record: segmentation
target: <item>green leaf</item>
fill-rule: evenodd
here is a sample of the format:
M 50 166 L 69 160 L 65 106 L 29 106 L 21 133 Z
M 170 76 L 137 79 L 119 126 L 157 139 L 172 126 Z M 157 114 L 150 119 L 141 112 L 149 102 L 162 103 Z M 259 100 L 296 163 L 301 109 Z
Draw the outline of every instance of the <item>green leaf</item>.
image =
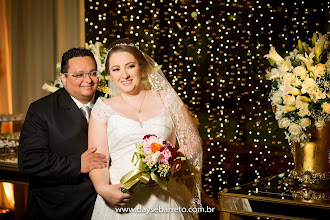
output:
M 299 53 L 304 54 L 305 51 L 301 41 L 299 38 L 298 43 Z
M 268 59 L 268 60 L 271 66 L 273 67 L 277 67 L 276 63 L 273 59 L 269 58 Z
M 314 47 L 317 40 L 317 34 L 315 33 L 313 33 L 312 42 L 312 46 Z

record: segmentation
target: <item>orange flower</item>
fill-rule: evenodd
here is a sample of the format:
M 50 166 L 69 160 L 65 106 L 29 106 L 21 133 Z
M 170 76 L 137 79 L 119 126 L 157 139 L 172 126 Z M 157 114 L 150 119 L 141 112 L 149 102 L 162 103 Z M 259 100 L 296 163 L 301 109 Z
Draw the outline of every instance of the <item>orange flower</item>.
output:
M 156 153 L 154 152 L 159 151 L 163 148 L 163 146 L 158 144 L 154 142 L 155 143 L 152 143 L 151 147 L 152 153 Z

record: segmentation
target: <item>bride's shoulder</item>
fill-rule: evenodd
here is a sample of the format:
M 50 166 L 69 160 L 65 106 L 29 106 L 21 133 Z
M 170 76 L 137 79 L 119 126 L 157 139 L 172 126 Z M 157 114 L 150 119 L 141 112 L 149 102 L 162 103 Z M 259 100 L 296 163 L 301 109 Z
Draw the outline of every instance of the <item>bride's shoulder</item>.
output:
M 111 107 L 112 104 L 115 103 L 116 103 L 118 98 L 116 97 L 117 96 L 108 98 L 100 97 L 99 97 L 96 103 L 98 103 L 100 105 Z
M 109 120 L 111 116 L 115 115 L 115 111 L 112 109 L 110 104 L 108 103 L 111 102 L 111 98 L 105 98 L 102 97 L 98 98 L 92 110 L 92 115 L 97 119 L 100 121 L 105 122 Z

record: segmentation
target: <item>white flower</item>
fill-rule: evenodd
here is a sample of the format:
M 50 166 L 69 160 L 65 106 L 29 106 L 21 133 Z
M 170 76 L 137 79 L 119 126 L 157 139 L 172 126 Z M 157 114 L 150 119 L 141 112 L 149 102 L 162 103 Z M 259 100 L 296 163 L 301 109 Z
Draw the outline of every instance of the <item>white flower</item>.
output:
M 160 151 L 156 151 L 152 156 L 152 161 L 156 163 L 158 162 L 160 155 L 161 154 Z
M 282 72 L 288 72 L 292 70 L 293 68 L 293 67 L 289 58 L 286 58 L 285 61 L 280 64 L 278 69 Z
M 293 75 L 295 74 L 289 73 L 287 73 L 283 75 L 282 78 L 283 81 L 291 85 L 293 85 L 295 83 L 296 79 L 297 78 Z
M 309 116 L 311 115 L 311 111 L 310 113 L 308 106 L 309 108 L 309 104 L 305 103 L 303 103 L 299 109 L 298 115 L 301 117 Z
M 315 125 L 318 130 L 321 130 L 325 124 L 325 122 L 320 120 L 319 120 L 315 122 Z
M 291 123 L 289 126 L 288 130 L 290 134 L 294 136 L 297 136 L 301 135 L 302 131 L 302 127 L 299 125 L 295 123 Z
M 310 67 L 312 66 L 314 62 L 313 59 L 314 57 L 314 53 L 313 52 L 308 55 L 306 52 L 304 57 L 302 54 L 297 55 L 297 58 L 303 61 L 305 64 L 307 68 L 307 69 L 311 71 Z
M 326 97 L 326 93 L 322 91 L 322 90 L 317 87 L 318 88 L 313 89 L 315 90 L 310 91 L 311 98 L 312 98 L 314 102 L 316 102 L 320 99 L 325 99 Z
M 302 100 L 302 97 L 301 99 L 302 96 L 297 96 L 296 98 L 296 102 L 295 107 L 296 105 L 297 109 L 300 109 L 301 107 L 304 103 Z
M 60 88 L 54 87 L 56 86 L 49 85 L 46 83 L 44 83 L 42 87 L 42 89 L 47 91 L 53 93 L 59 89 Z
M 290 52 L 288 57 L 291 59 L 294 59 L 299 53 L 300 52 L 296 49 L 295 49 L 291 52 Z
M 328 114 L 330 114 L 330 103 L 324 102 L 326 103 L 323 103 L 321 107 L 322 107 L 323 111 Z
M 271 100 L 273 104 L 282 104 L 283 100 L 283 96 L 282 92 L 278 91 L 276 92 L 272 95 Z
M 276 68 L 272 68 L 271 71 L 267 70 L 266 71 L 267 75 L 266 73 L 266 78 L 270 80 L 275 79 L 281 78 L 280 77 L 284 74 Z
M 291 124 L 291 120 L 289 118 L 285 117 L 283 118 L 280 120 L 279 120 L 278 124 L 280 128 L 286 128 Z
M 302 66 L 297 66 L 299 67 L 295 67 L 293 70 L 294 75 L 298 77 L 302 80 L 304 80 L 306 77 L 307 76 L 307 72 L 306 68 Z
M 275 61 L 277 65 L 280 65 L 283 61 L 284 63 L 284 60 L 276 51 L 274 47 L 271 47 L 270 52 L 269 50 L 269 54 L 267 54 L 263 57 L 271 59 Z
M 312 73 L 313 71 L 314 77 L 315 78 L 316 78 L 324 75 L 325 73 L 325 65 L 320 63 L 315 66 L 312 66 L 311 69 Z
M 310 78 L 306 78 L 303 83 L 302 86 L 301 92 L 304 93 L 311 93 L 312 90 L 315 89 L 316 85 L 316 81 L 314 79 Z
M 300 125 L 304 130 L 311 125 L 311 120 L 308 118 L 302 118 L 302 120 L 301 118 L 299 122 L 300 124 Z
M 296 100 L 294 96 L 290 95 L 286 95 L 284 98 L 283 104 L 284 102 L 285 105 L 289 105 L 294 106 L 296 102 Z
M 300 95 L 301 93 L 302 92 L 298 89 L 294 87 L 291 87 L 288 91 L 287 93 L 293 95 Z
M 279 107 L 281 106 L 277 106 L 275 113 L 275 116 L 276 120 L 280 120 L 285 112 L 286 111 L 284 111 Z

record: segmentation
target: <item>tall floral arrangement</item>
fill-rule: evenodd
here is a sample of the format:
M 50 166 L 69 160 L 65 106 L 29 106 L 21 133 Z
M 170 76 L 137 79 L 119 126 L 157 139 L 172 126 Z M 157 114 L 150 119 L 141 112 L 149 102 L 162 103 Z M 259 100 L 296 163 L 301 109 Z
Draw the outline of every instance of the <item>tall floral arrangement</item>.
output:
M 99 82 L 98 90 L 103 93 L 105 98 L 109 97 L 109 89 L 108 84 L 109 80 L 105 73 L 105 64 L 107 53 L 107 48 L 105 48 L 103 44 L 99 42 L 97 42 L 94 44 L 90 43 L 90 44 L 85 43 L 85 48 L 91 50 L 94 55 L 97 65 L 98 69 L 101 73 L 100 79 Z M 52 93 L 56 91 L 60 88 L 63 88 L 63 83 L 62 85 L 61 79 L 59 75 L 61 71 L 60 69 L 61 67 L 60 63 L 57 63 L 56 68 L 57 78 L 49 83 L 44 83 L 42 87 L 45 90 Z
M 279 127 L 285 129 L 286 138 L 290 142 L 298 142 L 303 147 L 311 136 L 309 130 L 315 128 L 322 129 L 326 122 L 330 120 L 330 57 L 328 35 L 314 34 L 310 45 L 304 42 L 298 41 L 298 46 L 284 58 L 277 53 L 274 47 L 271 47 L 269 54 L 264 56 L 269 60 L 271 67 L 266 72 L 266 78 L 272 81 L 272 88 L 269 96 L 275 115 Z

